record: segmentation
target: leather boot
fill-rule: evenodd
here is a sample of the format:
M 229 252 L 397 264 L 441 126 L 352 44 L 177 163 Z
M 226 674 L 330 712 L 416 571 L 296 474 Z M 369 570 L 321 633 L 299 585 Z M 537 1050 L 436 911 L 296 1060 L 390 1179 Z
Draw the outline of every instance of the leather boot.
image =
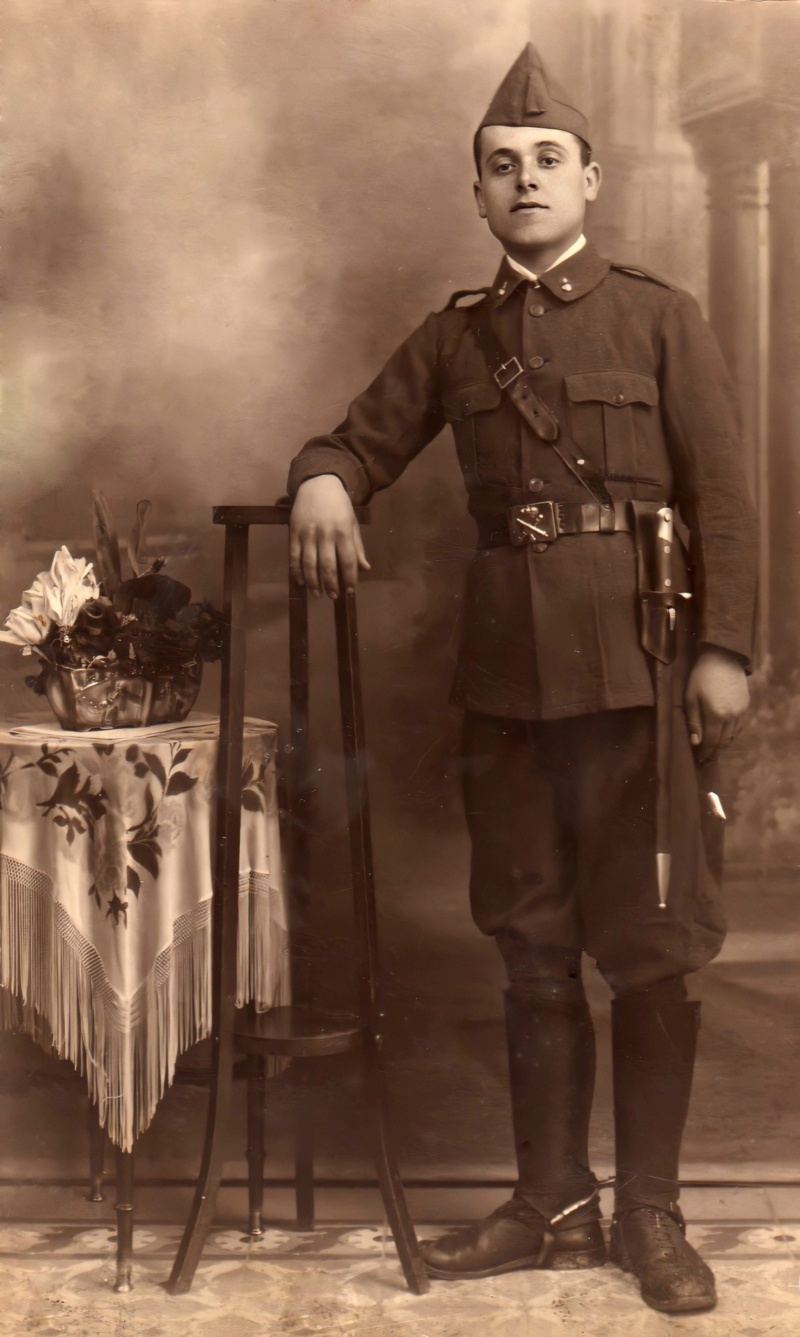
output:
M 468 1228 L 456 1230 L 435 1240 L 421 1242 L 421 1252 L 430 1276 L 445 1280 L 481 1279 L 520 1269 L 535 1268 L 570 1270 L 602 1266 L 606 1260 L 606 1249 L 599 1219 L 587 1219 L 586 1209 L 580 1208 L 563 1216 L 559 1222 L 551 1222 L 522 1199 L 514 1196 L 482 1221 Z
M 587 1003 L 549 1001 L 519 985 L 508 988 L 505 998 L 513 1122 L 519 1178 L 513 1198 L 483 1221 L 421 1245 L 423 1257 L 431 1275 L 444 1279 L 485 1277 L 523 1268 L 572 1269 L 601 1266 L 607 1257 L 601 1228 L 597 1183 L 588 1166 L 588 1129 L 594 1081 L 594 1035 Z
M 510 986 L 504 994 L 513 1126 L 519 1179 L 516 1193 L 549 1219 L 566 1206 L 595 1195 L 598 1184 L 589 1167 L 588 1136 L 595 1077 L 595 1040 L 590 1011 L 586 1002 L 544 1001 L 520 986 Z
M 711 1309 L 716 1303 L 716 1293 L 713 1273 L 685 1238 L 685 1223 L 679 1209 L 675 1205 L 670 1213 L 656 1207 L 634 1207 L 613 1219 L 611 1237 L 611 1257 L 623 1270 L 634 1274 L 639 1281 L 642 1297 L 650 1307 L 666 1313 L 679 1313 Z
M 652 1307 L 670 1314 L 712 1308 L 716 1302 L 713 1274 L 685 1238 L 685 1225 L 677 1203 L 680 1147 L 688 1109 L 694 1067 L 700 1003 L 652 1003 L 641 997 L 615 1000 L 612 1004 L 612 1027 L 616 1152 L 615 1212 L 611 1234 L 611 1259 L 638 1278 L 643 1300 Z

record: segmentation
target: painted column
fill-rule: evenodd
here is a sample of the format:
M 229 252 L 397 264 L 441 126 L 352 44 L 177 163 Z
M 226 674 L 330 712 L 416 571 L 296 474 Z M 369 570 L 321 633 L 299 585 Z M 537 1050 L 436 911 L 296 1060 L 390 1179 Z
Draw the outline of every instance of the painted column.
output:
M 800 262 L 796 226 L 800 210 L 800 101 L 794 71 L 800 44 L 800 12 L 793 7 L 713 5 L 692 13 L 683 44 L 680 95 L 682 125 L 709 183 L 709 315 L 734 377 L 741 406 L 749 480 L 761 525 L 759 658 L 771 657 L 777 681 L 787 681 L 800 666 L 800 620 L 796 612 L 800 579 Z
M 761 486 L 759 460 L 764 444 L 763 404 L 768 343 L 767 325 L 769 261 L 768 162 L 752 160 L 743 163 L 716 165 L 709 175 L 709 318 L 715 330 L 735 383 L 740 404 L 748 477 L 752 494 L 758 502 Z
M 769 565 L 770 641 L 776 673 L 784 681 L 800 669 L 800 245 L 798 241 L 798 220 L 800 216 L 800 163 L 773 162 L 770 173 L 770 208 L 769 363 L 769 545 L 772 556 Z

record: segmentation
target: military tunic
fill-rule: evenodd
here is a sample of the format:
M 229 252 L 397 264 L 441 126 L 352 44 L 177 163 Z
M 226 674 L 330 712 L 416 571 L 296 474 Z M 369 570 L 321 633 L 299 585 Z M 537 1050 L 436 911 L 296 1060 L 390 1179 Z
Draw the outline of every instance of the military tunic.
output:
M 754 520 L 745 485 L 734 395 L 716 340 L 690 295 L 644 273 L 611 264 L 590 245 L 529 283 L 504 260 L 485 302 L 432 314 L 398 349 L 370 386 L 351 404 L 346 419 L 333 433 L 310 440 L 290 467 L 289 494 L 314 474 L 336 473 L 357 505 L 390 484 L 448 422 L 452 426 L 471 513 L 478 522 L 478 549 L 471 567 L 454 699 L 469 710 L 520 719 L 552 720 L 653 704 L 651 668 L 638 642 L 635 550 L 630 533 L 569 535 L 536 552 L 533 547 L 481 546 L 481 536 L 509 505 L 532 501 L 585 502 L 590 498 L 547 443 L 535 435 L 493 378 L 476 335 L 476 322 L 488 316 L 498 340 L 534 375 L 538 393 L 559 420 L 561 436 L 604 477 L 611 497 L 676 503 L 688 534 L 688 559 L 693 575 L 692 632 L 698 643 L 715 645 L 748 659 L 751 649 L 757 562 Z
M 682 704 L 686 674 L 696 645 L 714 645 L 749 660 L 757 568 L 755 527 L 744 480 L 734 395 L 718 346 L 692 297 L 643 272 L 612 265 L 588 245 L 530 283 L 504 260 L 484 302 L 433 314 L 404 342 L 333 433 L 310 441 L 291 464 L 290 493 L 314 474 L 336 473 L 357 504 L 388 485 L 449 421 L 479 539 L 470 573 L 454 700 L 465 707 L 463 789 L 472 846 L 470 894 L 474 919 L 483 932 L 494 935 L 513 983 L 546 976 L 588 951 L 615 991 L 637 988 L 698 969 L 718 952 L 726 930 L 720 898 L 721 830 L 707 809 L 715 764 L 695 770 Z M 590 496 L 546 441 L 539 439 L 492 375 L 480 323 L 488 319 L 495 339 L 533 375 L 536 392 L 561 425 L 558 439 L 601 478 L 612 501 L 639 500 L 677 505 L 686 542 L 674 545 L 675 579 L 694 594 L 679 616 L 670 823 L 673 860 L 667 908 L 660 907 L 655 874 L 656 820 L 655 718 L 652 667 L 639 641 L 636 551 L 629 532 L 569 534 L 545 545 L 500 543 L 506 507 L 527 502 L 586 503 Z

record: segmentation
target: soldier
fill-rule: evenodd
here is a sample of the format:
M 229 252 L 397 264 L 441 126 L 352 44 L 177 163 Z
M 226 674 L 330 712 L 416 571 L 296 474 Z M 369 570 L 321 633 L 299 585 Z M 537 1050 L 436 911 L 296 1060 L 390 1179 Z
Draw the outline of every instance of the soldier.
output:
M 584 211 L 601 186 L 586 119 L 547 75 L 529 44 L 499 87 L 475 137 L 477 208 L 506 253 L 491 288 L 455 297 L 406 340 L 332 433 L 310 441 L 291 464 L 291 562 L 296 578 L 334 598 L 368 566 L 352 507 L 388 485 L 449 421 L 479 538 L 470 574 L 454 700 L 464 708 L 463 786 L 472 850 L 470 897 L 476 925 L 498 943 L 508 975 L 505 1005 L 518 1183 L 512 1198 L 484 1221 L 423 1245 L 427 1267 L 438 1278 L 486 1277 L 518 1268 L 583 1268 L 605 1262 L 597 1182 L 589 1166 L 588 1133 L 595 1065 L 592 1022 L 581 982 L 581 953 L 592 957 L 611 988 L 616 1161 L 611 1257 L 638 1278 L 645 1302 L 668 1313 L 714 1306 L 714 1276 L 687 1240 L 678 1200 L 678 1158 L 693 1074 L 700 1004 L 689 1000 L 684 978 L 717 955 L 725 932 L 719 892 L 721 826 L 714 774 L 718 749 L 732 738 L 747 707 L 754 600 L 755 532 L 744 482 L 733 393 L 717 344 L 692 297 L 649 272 L 603 259 L 583 237 Z

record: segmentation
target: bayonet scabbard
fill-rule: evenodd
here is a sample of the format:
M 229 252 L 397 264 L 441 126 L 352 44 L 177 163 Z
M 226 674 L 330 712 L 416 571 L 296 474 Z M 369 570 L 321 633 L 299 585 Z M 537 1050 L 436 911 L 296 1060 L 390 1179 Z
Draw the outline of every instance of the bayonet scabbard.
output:
M 671 773 L 673 718 L 672 668 L 677 652 L 677 624 L 679 600 L 690 597 L 687 591 L 675 589 L 674 536 L 673 512 L 669 506 L 632 501 L 637 552 L 641 642 L 653 665 L 656 713 L 655 748 L 657 787 L 656 810 L 656 879 L 660 909 L 667 907 L 671 866 Z

